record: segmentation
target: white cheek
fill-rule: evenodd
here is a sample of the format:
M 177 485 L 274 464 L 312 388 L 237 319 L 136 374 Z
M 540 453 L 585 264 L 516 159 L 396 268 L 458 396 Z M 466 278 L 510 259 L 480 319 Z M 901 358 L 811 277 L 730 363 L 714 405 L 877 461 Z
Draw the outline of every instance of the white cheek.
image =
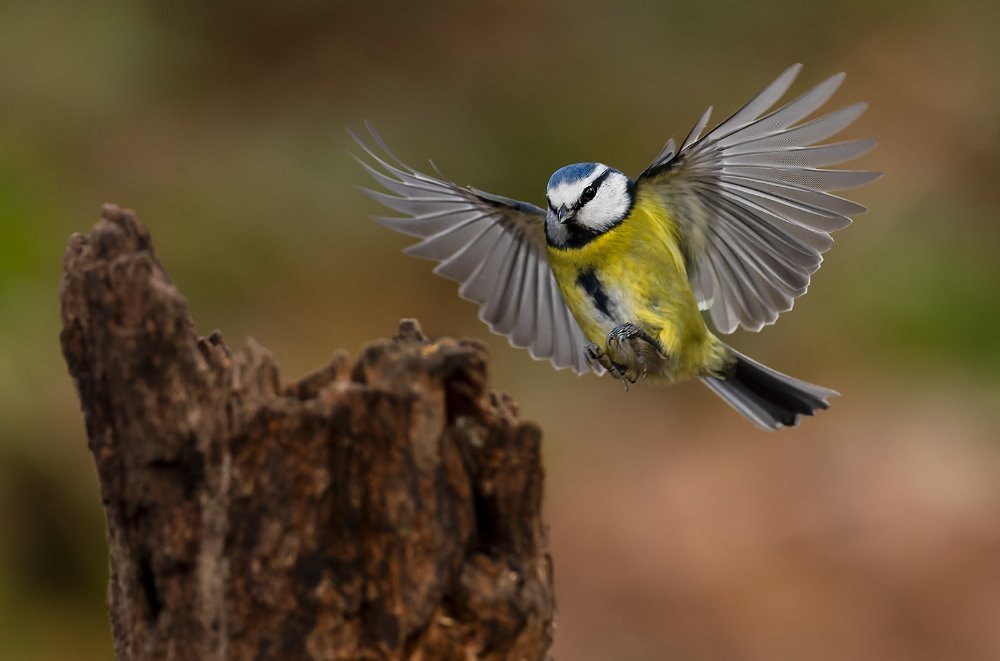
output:
M 577 217 L 577 223 L 595 231 L 602 231 L 608 229 L 621 219 L 628 210 L 630 204 L 627 188 L 627 181 L 617 178 L 608 180 L 602 185 L 594 199 L 587 203 L 580 211 Z

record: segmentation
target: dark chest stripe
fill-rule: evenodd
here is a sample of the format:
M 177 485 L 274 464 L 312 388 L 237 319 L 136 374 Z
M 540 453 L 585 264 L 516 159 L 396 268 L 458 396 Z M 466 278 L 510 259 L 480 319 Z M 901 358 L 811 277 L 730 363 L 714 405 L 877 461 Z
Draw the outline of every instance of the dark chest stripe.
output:
M 584 289 L 596 308 L 607 317 L 613 319 L 614 317 L 610 309 L 611 302 L 603 286 L 594 269 L 588 269 L 579 273 L 576 280 L 577 285 Z

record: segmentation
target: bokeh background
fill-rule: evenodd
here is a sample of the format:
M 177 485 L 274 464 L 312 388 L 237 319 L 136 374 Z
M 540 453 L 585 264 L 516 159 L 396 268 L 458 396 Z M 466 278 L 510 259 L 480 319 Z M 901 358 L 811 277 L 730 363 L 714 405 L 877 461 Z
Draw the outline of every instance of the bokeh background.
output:
M 111 653 L 103 601 L 107 574 L 102 513 L 77 401 L 60 354 L 57 292 L 62 252 L 70 232 L 89 230 L 105 201 L 135 208 L 152 231 L 158 253 L 185 295 L 203 334 L 219 328 L 233 347 L 251 335 L 275 352 L 289 381 L 323 364 L 338 346 L 355 352 L 369 339 L 392 334 L 400 317 L 417 316 L 429 333 L 481 337 L 491 346 L 494 387 L 509 392 L 545 431 L 547 502 L 560 611 L 555 652 L 560 659 L 996 659 L 1000 657 L 1000 229 L 997 220 L 1000 4 L 909 0 L 660 3 L 584 0 L 558 5 L 516 0 L 495 3 L 325 2 L 8 2 L 0 3 L 0 657 L 14 659 L 106 659 Z M 866 99 L 872 107 L 845 137 L 878 137 L 882 145 L 857 165 L 886 172 L 884 179 L 851 195 L 872 209 L 841 234 L 806 297 L 764 333 L 735 335 L 732 344 L 779 369 L 842 391 L 832 410 L 780 434 L 759 433 L 698 384 L 624 391 L 611 381 L 553 371 L 489 333 L 450 282 L 431 275 L 429 264 L 399 254 L 407 241 L 365 219 L 376 208 L 356 188 L 369 182 L 348 155 L 346 128 L 370 119 L 400 154 L 417 165 L 429 156 L 456 181 L 538 203 L 550 172 L 571 161 L 600 160 L 636 174 L 671 134 L 681 139 L 709 103 L 722 118 L 796 60 L 807 64 L 794 93 L 842 69 L 850 74 L 832 107 Z

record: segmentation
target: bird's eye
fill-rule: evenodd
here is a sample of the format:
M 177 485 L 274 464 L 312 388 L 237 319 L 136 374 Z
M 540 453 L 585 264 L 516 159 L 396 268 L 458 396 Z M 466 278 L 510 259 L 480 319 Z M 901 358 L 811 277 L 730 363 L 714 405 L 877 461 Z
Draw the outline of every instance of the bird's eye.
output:
M 596 189 L 592 186 L 587 186 L 582 193 L 581 198 L 584 202 L 592 200 L 596 194 Z

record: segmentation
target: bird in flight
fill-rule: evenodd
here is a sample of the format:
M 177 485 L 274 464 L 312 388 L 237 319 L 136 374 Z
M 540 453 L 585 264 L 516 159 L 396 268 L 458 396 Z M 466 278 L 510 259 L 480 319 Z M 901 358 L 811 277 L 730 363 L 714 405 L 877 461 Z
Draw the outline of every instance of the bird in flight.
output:
M 755 332 L 772 323 L 804 293 L 832 243 L 831 233 L 847 226 L 865 207 L 832 193 L 866 184 L 880 176 L 875 172 L 827 168 L 861 156 L 876 146 L 873 138 L 823 143 L 853 122 L 867 107 L 860 102 L 805 121 L 831 98 L 845 77 L 837 74 L 773 111 L 802 68 L 795 64 L 731 116 L 703 135 L 713 108 L 706 111 L 678 148 L 672 138 L 635 180 L 602 163 L 576 163 L 557 170 L 548 181 L 545 208 L 456 184 L 441 176 L 424 174 L 400 162 L 369 125 L 371 136 L 380 153 L 352 133 L 369 158 L 357 160 L 386 191 L 365 190 L 368 195 L 403 217 L 374 217 L 379 224 L 420 239 L 404 252 L 439 262 L 433 271 L 460 283 L 459 295 L 480 304 L 480 318 L 515 346 L 527 348 L 534 359 L 548 359 L 555 367 L 612 375 L 627 387 L 640 379 L 669 382 L 697 378 L 754 424 L 767 431 L 797 424 L 800 417 L 828 407 L 835 391 L 787 376 L 741 354 L 718 338 L 741 328 Z

